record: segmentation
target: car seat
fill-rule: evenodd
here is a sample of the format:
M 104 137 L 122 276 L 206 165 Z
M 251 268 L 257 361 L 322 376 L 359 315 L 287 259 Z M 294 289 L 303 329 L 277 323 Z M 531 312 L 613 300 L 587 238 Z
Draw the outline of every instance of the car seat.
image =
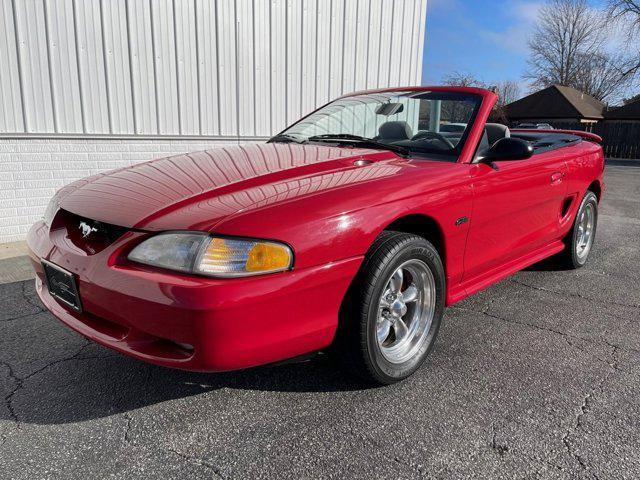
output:
M 413 136 L 412 130 L 408 123 L 404 121 L 389 121 L 382 124 L 379 128 L 379 134 L 376 140 L 388 143 L 410 140 Z

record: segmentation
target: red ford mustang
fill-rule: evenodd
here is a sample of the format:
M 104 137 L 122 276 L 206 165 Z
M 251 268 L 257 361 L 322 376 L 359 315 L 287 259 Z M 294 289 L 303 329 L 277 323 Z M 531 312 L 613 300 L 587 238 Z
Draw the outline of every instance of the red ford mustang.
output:
M 171 157 L 89 177 L 61 189 L 27 236 L 38 292 L 45 306 L 66 325 L 96 342 L 136 358 L 166 366 L 199 371 L 223 371 L 276 362 L 332 347 L 350 370 L 371 381 L 385 384 L 404 379 L 419 367 L 433 346 L 446 307 L 525 267 L 552 255 L 572 269 L 584 265 L 593 246 L 599 201 L 603 192 L 603 153 L 596 135 L 580 132 L 509 129 L 487 121 L 497 96 L 482 89 L 429 87 L 380 90 L 347 95 L 317 110 L 264 144 L 229 147 Z

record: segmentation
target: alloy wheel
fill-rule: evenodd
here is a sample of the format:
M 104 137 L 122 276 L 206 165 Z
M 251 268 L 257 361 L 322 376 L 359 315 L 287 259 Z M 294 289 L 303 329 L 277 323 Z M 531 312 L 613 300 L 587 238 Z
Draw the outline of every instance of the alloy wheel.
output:
M 424 345 L 428 338 L 430 329 L 434 318 L 436 306 L 436 288 L 433 274 L 426 264 L 420 260 L 413 259 L 405 262 L 396 269 L 388 280 L 378 303 L 378 316 L 376 330 L 378 346 L 384 358 L 391 363 L 398 364 L 405 362 L 417 353 Z

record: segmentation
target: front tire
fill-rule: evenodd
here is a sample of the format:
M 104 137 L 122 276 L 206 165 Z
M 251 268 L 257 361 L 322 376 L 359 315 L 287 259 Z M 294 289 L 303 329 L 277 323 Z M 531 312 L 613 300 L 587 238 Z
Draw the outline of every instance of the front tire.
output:
M 444 311 L 445 283 L 444 269 L 437 251 L 431 243 L 419 236 L 397 232 L 385 231 L 376 240 L 365 257 L 362 267 L 344 302 L 341 314 L 341 329 L 337 339 L 339 355 L 348 369 L 366 381 L 379 384 L 389 384 L 402 380 L 415 372 L 419 368 L 434 345 Z
M 598 200 L 596 195 L 591 191 L 587 191 L 581 203 L 576 215 L 572 229 L 565 239 L 566 248 L 560 255 L 560 260 L 568 269 L 577 269 L 582 267 L 586 264 L 594 242 L 595 238 L 598 216 Z

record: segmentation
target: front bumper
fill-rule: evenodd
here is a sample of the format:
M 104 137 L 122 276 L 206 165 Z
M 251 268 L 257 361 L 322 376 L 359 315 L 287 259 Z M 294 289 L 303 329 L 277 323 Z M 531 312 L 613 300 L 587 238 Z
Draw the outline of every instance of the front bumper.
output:
M 114 261 L 118 250 L 141 234 L 130 232 L 101 252 L 91 255 L 77 248 L 63 235 L 51 233 L 45 223 L 39 222 L 30 229 L 27 240 L 31 260 L 36 273 L 36 290 L 46 308 L 65 324 L 91 340 L 130 356 L 159 365 L 195 371 L 226 371 L 281 361 L 321 349 L 331 344 L 338 324 L 338 311 L 345 294 L 362 261 L 359 257 L 310 268 L 263 276 L 238 279 L 214 279 L 182 275 Z M 75 274 L 83 307 L 82 313 L 78 313 L 57 302 L 48 292 L 41 259 L 54 263 Z

